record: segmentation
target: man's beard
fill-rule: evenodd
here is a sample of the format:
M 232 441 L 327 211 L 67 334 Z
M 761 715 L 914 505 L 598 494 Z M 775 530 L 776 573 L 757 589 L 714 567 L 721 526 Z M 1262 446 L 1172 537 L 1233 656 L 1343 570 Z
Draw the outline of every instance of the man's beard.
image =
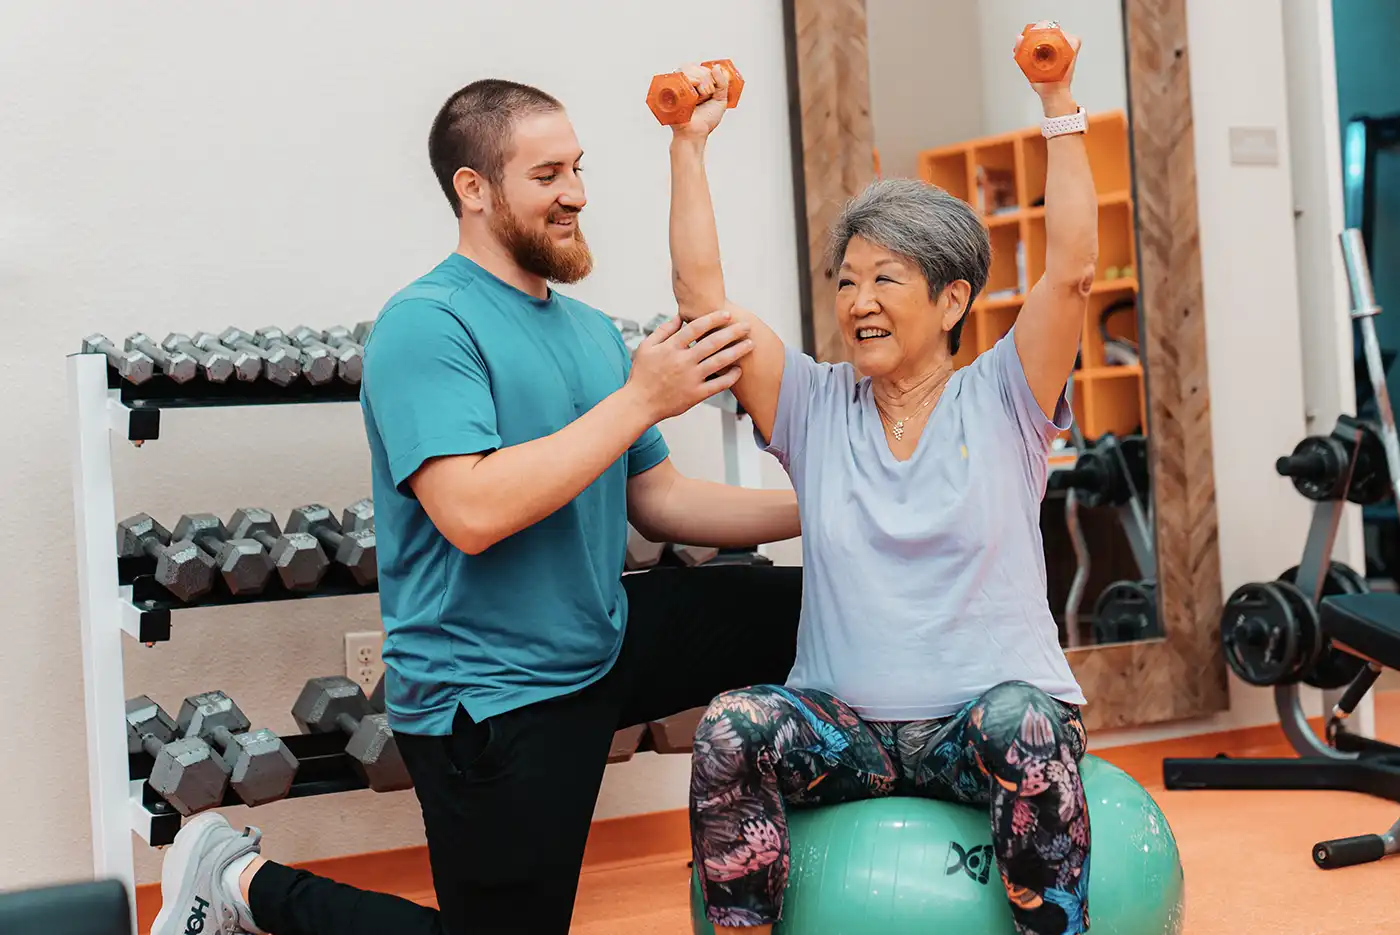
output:
M 572 243 L 561 245 L 554 243 L 548 232 L 526 228 L 504 200 L 498 196 L 494 201 L 491 230 L 521 268 L 548 281 L 568 284 L 580 281 L 591 272 L 593 261 L 591 253 L 580 227 L 577 212 L 571 213 L 574 218 Z M 550 218 L 557 216 L 555 212 L 551 212 Z

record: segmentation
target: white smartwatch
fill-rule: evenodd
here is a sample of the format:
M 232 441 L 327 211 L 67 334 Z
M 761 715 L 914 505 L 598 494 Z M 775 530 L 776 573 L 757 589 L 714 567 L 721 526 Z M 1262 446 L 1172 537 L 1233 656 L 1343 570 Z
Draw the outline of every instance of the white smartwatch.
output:
M 1048 139 L 1058 136 L 1074 133 L 1087 133 L 1088 125 L 1087 114 L 1083 106 L 1080 106 L 1075 114 L 1043 118 L 1041 131 L 1044 138 Z

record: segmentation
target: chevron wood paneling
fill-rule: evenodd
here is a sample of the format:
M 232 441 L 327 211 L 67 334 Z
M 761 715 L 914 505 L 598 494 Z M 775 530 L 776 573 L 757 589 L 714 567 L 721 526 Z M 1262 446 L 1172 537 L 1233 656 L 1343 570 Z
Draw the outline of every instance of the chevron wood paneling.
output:
M 784 0 L 789 33 L 789 77 L 796 99 L 792 104 L 795 175 L 799 189 L 799 236 L 806 283 L 804 336 L 807 350 L 820 360 L 845 360 L 850 356 L 835 324 L 835 282 L 824 262 L 827 233 L 845 201 L 860 191 L 874 178 L 873 131 L 870 112 L 866 9 L 864 0 Z
M 1219 619 L 1222 603 L 1212 453 L 1185 0 L 1124 0 L 1143 330 L 1158 555 L 1159 607 L 1166 636 L 1161 640 L 1071 649 L 1067 657 L 1090 701 L 1084 712 L 1089 729 L 1137 725 L 1205 715 L 1228 706 L 1226 667 L 1219 646 Z M 834 326 L 834 286 L 823 264 L 825 234 L 842 202 L 859 191 L 873 176 L 865 0 L 784 0 L 788 37 L 788 66 L 806 346 L 819 360 L 844 360 L 847 352 Z

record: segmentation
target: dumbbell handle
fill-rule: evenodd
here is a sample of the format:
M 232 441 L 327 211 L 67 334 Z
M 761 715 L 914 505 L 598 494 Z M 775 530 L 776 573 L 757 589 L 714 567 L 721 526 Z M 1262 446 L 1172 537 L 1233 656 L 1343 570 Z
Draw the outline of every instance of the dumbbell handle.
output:
M 141 545 L 145 554 L 153 558 L 158 559 L 162 557 L 162 553 L 168 548 L 169 543 L 165 543 L 155 536 L 147 536 L 141 540 Z
M 158 758 L 166 745 L 154 735 L 150 733 L 142 733 L 141 738 L 142 748 L 150 755 L 154 758 Z
M 211 745 L 216 747 L 221 753 L 225 751 L 234 743 L 233 734 L 226 726 L 217 726 L 208 732 L 208 739 L 205 741 L 213 740 Z
M 337 552 L 345 538 L 344 533 L 336 531 L 326 524 L 317 524 L 305 530 L 315 536 L 328 550 L 332 555 Z
M 355 717 L 348 713 L 342 712 L 336 716 L 336 725 L 342 732 L 352 736 L 358 731 L 363 719 Z
M 270 554 L 278 543 L 279 539 L 262 530 L 257 530 L 249 533 L 248 537 L 261 544 Z

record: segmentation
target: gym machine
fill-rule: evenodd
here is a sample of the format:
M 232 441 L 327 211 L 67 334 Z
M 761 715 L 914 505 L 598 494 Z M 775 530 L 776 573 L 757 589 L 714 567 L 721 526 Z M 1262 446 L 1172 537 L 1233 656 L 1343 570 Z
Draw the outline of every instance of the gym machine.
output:
M 1110 582 L 1095 601 L 1091 625 L 1095 644 L 1148 639 L 1159 636 L 1155 574 L 1156 567 L 1147 443 L 1143 435 L 1119 437 L 1108 432 L 1089 445 L 1075 424 L 1071 429 L 1078 456 L 1073 467 L 1053 470 L 1047 481 L 1047 490 L 1064 492 L 1066 523 L 1077 562 L 1064 611 L 1067 646 L 1072 649 L 1083 645 L 1080 612 L 1092 564 L 1080 517 L 1081 508 L 1110 508 L 1116 512 L 1139 573 L 1139 579 Z
M 1369 505 L 1392 497 L 1400 485 L 1400 449 L 1372 318 L 1381 311 L 1374 299 L 1361 231 L 1351 228 L 1340 235 L 1352 304 L 1380 417 L 1378 426 L 1344 415 L 1329 435 L 1308 437 L 1275 465 L 1279 475 L 1289 477 L 1298 491 L 1316 504 L 1300 564 L 1273 582 L 1245 583 L 1228 598 L 1221 619 L 1221 641 L 1228 664 L 1241 679 L 1253 685 L 1272 686 L 1283 732 L 1299 756 L 1291 758 L 1164 759 L 1164 782 L 1167 789 L 1328 789 L 1358 792 L 1400 802 L 1400 748 L 1349 732 L 1344 723 L 1386 667 L 1400 670 L 1400 594 L 1367 593 L 1364 579 L 1344 565 L 1329 561 L 1345 503 Z M 1312 859 L 1325 870 L 1377 860 L 1400 851 L 1399 821 L 1386 832 L 1321 842 L 1313 846 Z M 1324 738 L 1319 738 L 1307 723 L 1299 699 L 1298 684 L 1345 691 L 1327 716 Z
M 1363 116 L 1349 120 L 1344 132 L 1343 159 L 1344 210 L 1346 227 L 1359 229 L 1367 255 L 1386 256 L 1389 252 L 1375 244 L 1377 172 L 1381 154 L 1400 150 L 1400 114 L 1379 117 Z M 1361 509 L 1366 542 L 1368 576 L 1400 579 L 1400 523 L 1394 508 L 1384 500 Z M 1354 326 L 1353 333 L 1356 348 L 1355 371 L 1357 416 L 1375 419 L 1376 399 L 1371 391 L 1366 361 L 1362 359 L 1360 334 Z M 1397 352 L 1392 350 L 1382 350 L 1383 372 L 1389 372 Z

